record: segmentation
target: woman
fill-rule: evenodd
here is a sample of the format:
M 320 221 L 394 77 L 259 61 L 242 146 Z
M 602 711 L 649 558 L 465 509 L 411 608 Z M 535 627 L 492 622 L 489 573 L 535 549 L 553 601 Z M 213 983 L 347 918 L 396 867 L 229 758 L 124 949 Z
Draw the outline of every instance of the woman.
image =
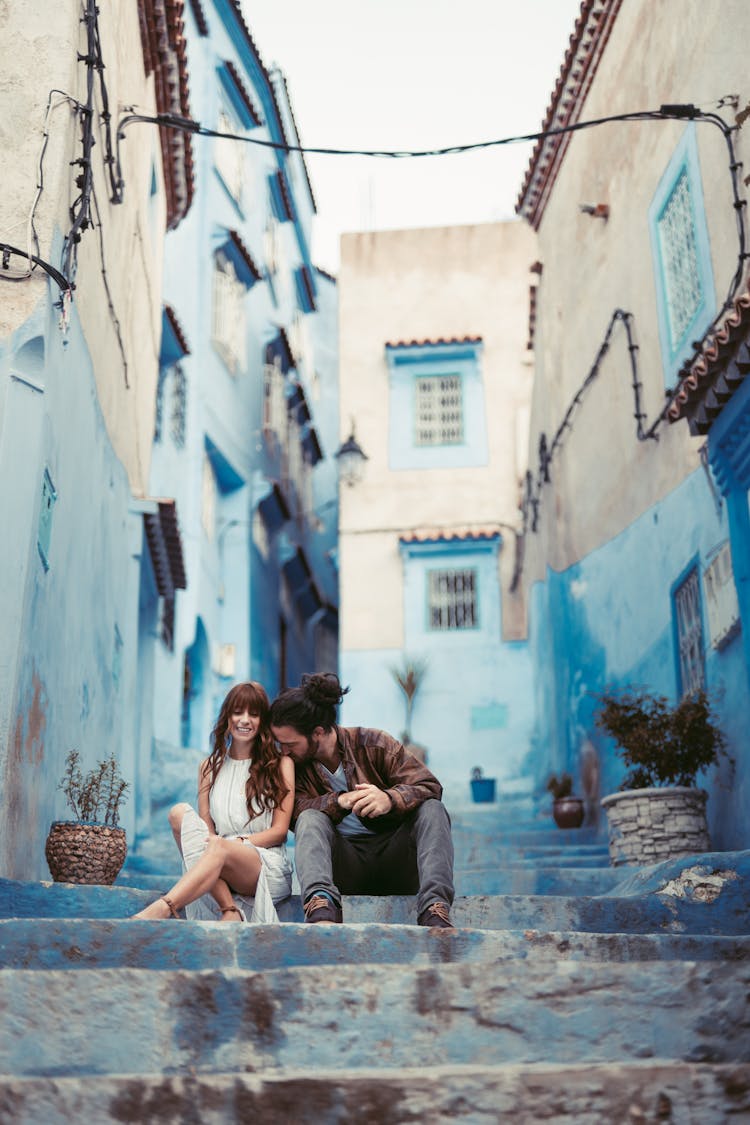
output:
M 188 917 L 245 922 L 246 914 L 234 897 L 252 900 L 247 905 L 252 923 L 279 922 L 274 903 L 291 895 L 291 867 L 285 845 L 294 801 L 294 768 L 291 760 L 278 755 L 268 723 L 269 700 L 261 684 L 250 682 L 237 685 L 227 694 L 212 734 L 213 751 L 198 769 L 198 813 L 187 803 L 176 804 L 169 812 L 170 825 L 183 857 L 186 870 L 170 891 L 134 916 L 139 919 L 163 919 L 176 916 L 184 906 Z

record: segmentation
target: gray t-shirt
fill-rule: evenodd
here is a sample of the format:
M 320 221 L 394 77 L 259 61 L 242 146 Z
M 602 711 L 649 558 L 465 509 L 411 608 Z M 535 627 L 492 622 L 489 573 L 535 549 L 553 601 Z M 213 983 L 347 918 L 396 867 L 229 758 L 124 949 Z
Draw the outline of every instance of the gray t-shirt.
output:
M 373 830 L 366 826 L 355 813 L 351 812 L 336 825 L 337 830 L 343 835 L 352 836 L 373 834 Z M 347 792 L 349 788 L 342 764 L 339 765 L 336 771 L 332 772 L 321 764 L 321 768 L 325 771 L 330 779 L 331 788 L 336 792 Z

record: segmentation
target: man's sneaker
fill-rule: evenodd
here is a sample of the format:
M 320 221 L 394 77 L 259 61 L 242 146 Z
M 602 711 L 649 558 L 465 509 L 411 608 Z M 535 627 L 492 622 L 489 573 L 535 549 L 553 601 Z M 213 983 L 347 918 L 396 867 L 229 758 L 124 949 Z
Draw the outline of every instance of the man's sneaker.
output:
M 305 923 L 342 923 L 343 919 L 341 908 L 336 906 L 332 900 L 324 895 L 313 895 L 304 905 Z
M 448 905 L 441 901 L 437 901 L 426 908 L 418 917 L 418 925 L 430 927 L 451 929 L 455 928 L 450 918 L 449 909 Z

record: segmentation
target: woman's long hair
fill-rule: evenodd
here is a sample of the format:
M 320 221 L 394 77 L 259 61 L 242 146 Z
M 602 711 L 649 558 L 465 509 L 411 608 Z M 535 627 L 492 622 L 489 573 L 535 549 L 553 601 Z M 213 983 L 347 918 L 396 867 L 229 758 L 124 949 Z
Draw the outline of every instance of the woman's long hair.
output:
M 280 804 L 289 791 L 280 774 L 281 759 L 276 749 L 269 725 L 269 700 L 265 690 L 257 681 L 237 684 L 227 694 L 212 732 L 212 751 L 206 762 L 205 772 L 210 774 L 209 790 L 214 784 L 229 749 L 227 738 L 230 718 L 233 714 L 247 709 L 250 714 L 258 717 L 261 722 L 252 749 L 251 764 L 246 785 L 246 800 L 248 811 L 251 815 L 257 815 L 258 809 L 271 811 Z
M 349 688 L 342 688 L 338 676 L 333 673 L 302 674 L 299 687 L 286 689 L 279 694 L 271 706 L 270 721 L 274 727 L 290 726 L 309 739 L 315 729 L 319 726 L 326 732 L 332 729 L 336 722 L 337 708 Z

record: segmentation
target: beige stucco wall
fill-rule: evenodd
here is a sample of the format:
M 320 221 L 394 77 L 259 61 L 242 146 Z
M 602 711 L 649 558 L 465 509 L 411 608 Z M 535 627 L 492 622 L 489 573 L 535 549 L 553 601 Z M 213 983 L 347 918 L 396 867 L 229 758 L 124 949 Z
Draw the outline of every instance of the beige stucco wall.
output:
M 655 122 L 610 123 L 573 135 L 538 231 L 543 272 L 538 297 L 535 380 L 530 431 L 531 466 L 536 470 L 536 449 L 541 431 L 551 438 L 592 365 L 614 309 L 632 312 L 647 428 L 665 405 L 665 387 L 659 339 L 647 209 L 687 123 Z M 551 468 L 552 482 L 542 488 L 538 535 L 527 536 L 524 583 L 543 578 L 546 565 L 562 570 L 605 542 L 679 484 L 699 463 L 700 439 L 690 438 L 686 422 L 660 427 L 658 442 L 637 442 L 629 357 L 623 328 L 618 325 L 598 377 L 587 392 Z M 750 28 L 750 8 L 741 0 L 708 3 L 698 0 L 654 4 L 647 0 L 631 0 L 622 6 L 580 118 L 585 121 L 614 114 L 653 109 L 664 103 L 691 102 L 710 112 L 724 93 L 739 93 L 741 108 L 750 98 L 744 47 Z M 717 128 L 700 122 L 696 127 L 718 307 L 724 299 L 737 262 L 737 240 L 725 141 Z M 606 221 L 580 213 L 580 203 L 607 203 L 611 213 Z M 735 136 L 740 159 L 750 160 L 747 130 Z M 733 109 L 720 110 L 732 123 Z
M 146 492 L 153 421 L 160 328 L 161 263 L 165 215 L 158 134 L 154 125 L 133 125 L 122 146 L 125 201 L 121 206 L 111 206 L 109 182 L 105 176 L 103 135 L 98 122 L 93 158 L 95 189 L 102 229 L 85 230 L 79 245 L 74 303 L 93 363 L 99 399 L 110 438 L 127 471 L 135 495 Z M 35 197 L 47 99 L 50 89 L 58 88 L 82 103 L 86 98 L 86 68 L 76 57 L 86 53 L 86 34 L 79 6 L 42 0 L 31 5 L 0 3 L 0 23 L 4 64 L 0 80 L 0 142 L 6 155 L 0 199 L 0 230 L 10 244 L 26 249 L 27 222 Z M 61 240 L 71 226 L 70 208 L 79 193 L 74 180 L 81 170 L 69 163 L 81 156 L 79 120 L 68 104 L 53 95 L 53 109 L 48 120 L 49 139 L 44 157 L 42 190 L 35 213 L 40 257 L 60 269 Z M 137 105 L 143 113 L 155 113 L 153 79 L 145 76 L 136 5 L 101 0 L 99 22 L 113 132 L 125 106 Z M 47 295 L 48 279 L 40 269 L 31 280 L 4 284 L 0 308 L 0 337 L 9 337 Z M 153 199 L 149 194 L 152 160 L 159 188 Z M 104 265 L 114 307 L 110 311 L 102 271 Z M 119 320 L 129 386 L 115 327 Z M 54 302 L 60 296 L 55 283 L 48 284 Z M 23 259 L 12 258 L 14 270 L 23 266 Z M 96 111 L 102 109 L 97 82 Z M 105 249 L 102 263 L 100 234 Z
M 399 533 L 414 527 L 448 527 L 463 524 L 518 524 L 518 473 L 525 456 L 525 433 L 519 446 L 518 412 L 529 402 L 531 374 L 527 351 L 529 268 L 536 256 L 534 233 L 524 224 L 514 222 L 455 227 L 343 235 L 339 281 L 340 314 L 340 407 L 342 439 L 347 436 L 353 418 L 357 439 L 369 457 L 364 480 L 352 488 L 342 488 L 340 518 L 341 649 L 399 649 L 403 643 L 402 563 L 398 545 Z M 385 348 L 387 342 L 460 338 L 467 336 L 483 337 L 482 365 L 489 458 L 486 467 L 452 470 L 390 470 L 388 463 L 389 382 Z M 524 619 L 517 600 L 508 591 L 513 562 L 514 536 L 506 529 L 502 554 L 504 635 L 518 637 Z

